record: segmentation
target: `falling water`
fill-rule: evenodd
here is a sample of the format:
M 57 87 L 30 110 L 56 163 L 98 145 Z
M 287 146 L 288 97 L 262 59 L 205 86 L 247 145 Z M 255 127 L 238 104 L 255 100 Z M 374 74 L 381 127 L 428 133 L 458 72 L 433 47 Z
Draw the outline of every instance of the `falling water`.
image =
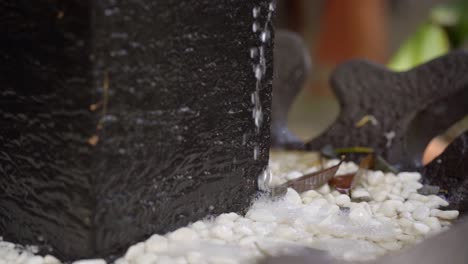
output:
M 252 9 L 253 22 L 252 25 L 252 32 L 259 38 L 259 45 L 255 47 L 250 48 L 249 52 L 250 54 L 250 58 L 254 61 L 253 66 L 253 73 L 256 79 L 255 90 L 250 97 L 253 105 L 252 114 L 256 129 L 256 133 L 259 134 L 263 121 L 263 112 L 260 95 L 260 90 L 262 86 L 262 82 L 265 76 L 266 72 L 265 45 L 270 41 L 271 37 L 270 27 L 271 23 L 272 14 L 275 10 L 275 6 L 274 2 L 269 3 L 268 9 L 257 6 Z M 269 187 L 271 179 L 271 174 L 268 168 L 258 177 L 258 185 L 260 189 L 265 191 L 269 190 Z M 254 147 L 254 152 L 253 154 L 254 160 L 257 160 L 260 154 L 260 147 L 257 143 Z M 262 22 L 262 12 L 266 12 L 266 19 Z

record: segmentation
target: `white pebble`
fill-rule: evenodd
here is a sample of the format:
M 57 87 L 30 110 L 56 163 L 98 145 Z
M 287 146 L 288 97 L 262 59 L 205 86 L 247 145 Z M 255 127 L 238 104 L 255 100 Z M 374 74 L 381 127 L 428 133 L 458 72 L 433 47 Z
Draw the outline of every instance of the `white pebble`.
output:
M 402 244 L 396 241 L 392 241 L 388 242 L 385 241 L 377 243 L 382 247 L 387 250 L 393 251 L 400 250 L 402 248 Z
M 156 263 L 159 264 L 175 264 L 175 263 L 174 259 L 168 256 L 160 256 L 157 261 Z
M 145 251 L 148 252 L 153 252 L 158 253 L 162 252 L 167 251 L 168 247 L 168 239 L 165 237 L 155 234 L 156 235 L 152 235 L 149 239 L 145 241 Z
M 186 258 L 188 262 L 188 263 L 193 264 L 199 264 L 204 263 L 204 259 L 202 254 L 198 252 L 194 251 L 191 251 L 187 253 Z
M 430 227 L 425 224 L 419 222 L 415 222 L 413 226 L 415 230 L 419 233 L 425 235 L 423 234 L 427 234 L 430 230 Z
M 302 200 L 300 196 L 294 189 L 290 188 L 288 188 L 286 193 L 284 197 L 284 200 L 294 204 L 302 204 Z
M 44 258 L 44 264 L 60 264 L 61 262 L 55 257 L 50 255 L 46 255 Z
M 349 215 L 351 221 L 356 224 L 363 224 L 368 222 L 371 218 L 371 213 L 364 207 L 366 206 L 359 205 L 357 206 L 355 206 L 351 207 L 351 209 Z
M 225 225 L 215 225 L 217 226 L 213 227 L 211 231 L 214 237 L 219 238 L 225 240 L 232 240 L 233 236 L 233 234 L 232 229 L 228 227 Z
M 194 231 L 191 229 L 184 227 L 181 228 L 169 234 L 168 237 L 170 240 L 177 241 L 192 241 L 198 238 L 198 234 Z
M 383 172 L 379 171 L 375 171 L 373 172 L 368 172 L 367 179 L 368 183 L 373 186 L 375 186 L 383 182 L 384 180 L 384 176 Z
M 424 203 L 429 201 L 429 197 L 416 193 L 412 193 L 411 195 L 410 193 L 409 200 L 419 201 Z
M 417 207 L 412 201 L 407 201 L 403 203 L 403 205 L 398 208 L 398 211 L 401 212 L 410 212 L 410 213 L 414 211 Z
M 336 203 L 335 198 L 331 193 L 329 193 L 323 196 L 328 202 L 328 203 L 333 204 L 335 204 Z
M 417 208 L 412 212 L 412 215 L 415 220 L 422 221 L 430 216 L 430 212 L 431 213 L 429 208 L 425 206 L 421 206 Z
M 354 199 L 366 200 L 370 200 L 371 196 L 370 196 L 369 192 L 362 188 L 357 188 L 351 191 L 351 197 Z
M 211 264 L 237 264 L 240 263 L 236 260 L 232 259 L 228 257 L 215 256 L 212 256 L 208 257 L 208 263 Z
M 378 202 L 382 202 L 386 200 L 388 195 L 388 192 L 384 191 L 380 191 L 376 192 L 373 196 L 374 200 Z
M 338 195 L 335 199 L 335 201 L 338 206 L 345 207 L 349 205 L 351 201 L 349 196 L 344 194 L 342 194 Z
M 44 262 L 44 260 L 42 256 L 34 256 L 27 259 L 28 260 L 24 263 L 27 264 L 43 264 Z
M 449 203 L 447 201 L 440 197 L 436 195 L 430 195 L 429 197 L 429 201 L 425 204 L 432 209 L 436 209 L 440 207 L 444 207 L 449 205 Z
M 176 264 L 188 264 L 187 260 L 183 257 L 182 256 L 178 257 L 177 256 L 174 260 L 173 258 L 173 262 L 171 263 Z
M 289 172 L 286 176 L 287 181 L 288 180 L 293 180 L 301 177 L 304 175 L 300 172 L 296 171 L 291 171 L 293 172 Z
M 420 180 L 421 178 L 421 174 L 418 172 L 402 172 L 398 173 L 398 179 L 399 177 L 401 181 L 409 182 L 416 181 L 416 182 Z
M 314 190 L 311 190 L 304 192 L 300 195 L 304 198 L 307 197 L 314 198 L 321 197 L 322 195 L 316 191 Z
M 237 213 L 231 212 L 232 213 L 227 213 L 221 214 L 221 215 L 217 217 L 217 221 L 219 219 L 223 219 L 223 221 L 236 221 L 240 217 Z
M 396 215 L 397 213 L 397 209 L 403 205 L 404 204 L 400 201 L 394 200 L 386 200 L 382 205 L 379 210 L 379 212 L 383 213 L 384 215 L 388 217 L 392 217 Z
M 278 226 L 277 226 L 273 233 L 276 236 L 286 239 L 290 239 L 294 240 L 297 236 L 297 231 L 293 228 L 287 225 L 280 225 Z
M 71 264 L 106 264 L 106 261 L 103 259 L 86 259 L 82 260 L 75 261 Z
M 444 211 L 436 209 L 432 209 L 431 211 L 431 215 L 445 220 L 452 220 L 456 219 L 459 215 L 459 211 L 455 210 L 450 210 Z
M 157 262 L 158 257 L 156 254 L 152 253 L 148 253 L 141 255 L 137 256 L 135 261 L 133 261 L 133 263 L 144 264 L 152 264 Z
M 196 221 L 196 222 L 192 224 L 192 227 L 196 230 L 202 230 L 207 228 L 207 225 L 202 221 Z
M 127 261 L 129 261 L 144 253 L 145 249 L 145 243 L 141 242 L 131 246 L 130 247 L 127 251 L 124 257 Z
M 238 225 L 234 227 L 234 232 L 243 236 L 249 235 L 253 235 L 255 233 L 252 230 L 252 229 L 245 225 Z
M 318 192 L 322 194 L 325 194 L 330 193 L 330 186 L 327 184 L 325 184 L 323 185 L 317 189 Z
M 430 230 L 436 231 L 440 230 L 442 227 L 438 218 L 434 217 L 429 217 L 424 220 L 424 223 L 430 227 L 432 229 Z
M 270 211 L 266 209 L 258 208 L 257 209 L 253 209 L 249 210 L 246 216 L 252 220 L 262 222 L 274 222 L 276 219 L 275 215 Z
M 241 246 L 254 247 L 256 246 L 255 242 L 256 243 L 258 239 L 256 236 L 248 236 L 243 238 L 239 241 L 239 245 Z

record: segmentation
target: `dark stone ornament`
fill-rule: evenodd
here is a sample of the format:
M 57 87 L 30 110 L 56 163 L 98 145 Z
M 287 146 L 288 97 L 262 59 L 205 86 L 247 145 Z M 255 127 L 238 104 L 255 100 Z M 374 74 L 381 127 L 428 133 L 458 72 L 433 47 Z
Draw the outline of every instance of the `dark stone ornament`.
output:
M 440 187 L 440 194 L 443 194 L 450 203 L 449 207 L 460 211 L 461 215 L 468 213 L 468 131 L 458 137 L 454 142 L 450 144 L 444 152 L 421 170 L 421 173 L 423 177 L 423 183 Z
M 5 240 L 26 244 L 39 245 L 42 253 L 50 253 L 65 260 L 110 256 L 121 253 L 132 243 L 143 240 L 153 233 L 164 233 L 211 214 L 233 211 L 241 212 L 249 206 L 256 189 L 257 176 L 263 171 L 268 162 L 272 66 L 272 42 L 252 32 L 252 23 L 256 20 L 271 31 L 268 2 L 263 0 L 219 1 L 194 1 L 164 0 L 125 1 L 103 0 L 90 1 L 8 0 L 0 3 L 0 170 L 0 234 Z M 249 48 L 263 46 L 265 73 L 258 89 L 264 119 L 259 129 L 255 126 L 252 114 L 251 94 L 256 90 L 256 79 L 251 67 L 259 61 L 249 57 Z M 255 19 L 251 11 L 256 6 L 260 8 Z M 259 153 L 254 160 L 254 149 Z
M 468 113 L 468 53 L 463 51 L 456 51 L 436 59 L 406 72 L 392 72 L 384 67 L 366 61 L 356 60 L 350 61 L 339 66 L 334 72 L 331 79 L 331 85 L 339 101 L 341 110 L 337 119 L 323 134 L 306 144 L 305 148 L 309 150 L 319 150 L 328 144 L 336 148 L 357 147 L 369 147 L 399 169 L 412 170 L 422 167 L 421 163 L 423 151 L 432 138 L 443 132 Z M 363 122 L 367 118 L 370 122 Z
M 272 108 L 271 139 L 271 146 L 277 148 L 300 148 L 304 143 L 290 131 L 287 126 L 287 116 L 296 96 L 302 88 L 311 70 L 311 63 L 309 54 L 304 43 L 299 35 L 293 32 L 278 29 L 275 33 L 274 60 L 274 70 Z

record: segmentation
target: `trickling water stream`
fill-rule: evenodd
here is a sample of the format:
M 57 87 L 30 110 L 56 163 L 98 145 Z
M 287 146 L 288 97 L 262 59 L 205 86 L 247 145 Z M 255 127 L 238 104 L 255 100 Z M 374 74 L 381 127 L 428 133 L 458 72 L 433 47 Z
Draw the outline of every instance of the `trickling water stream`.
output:
M 250 48 L 250 56 L 253 61 L 253 71 L 256 80 L 255 89 L 251 96 L 251 100 L 253 105 L 252 114 L 256 128 L 256 132 L 258 134 L 263 123 L 263 111 L 261 103 L 260 93 L 261 85 L 266 73 L 265 45 L 269 40 L 270 42 L 271 34 L 270 30 L 272 15 L 275 9 L 275 3 L 270 1 L 267 10 L 262 10 L 262 7 L 256 5 L 252 10 L 253 19 L 252 28 L 253 33 L 258 37 L 260 41 L 259 46 L 253 47 Z M 264 172 L 258 177 L 258 185 L 261 190 L 267 191 L 271 181 L 271 173 L 267 167 Z M 258 160 L 259 150 L 259 146 L 255 144 L 253 154 L 254 160 Z M 261 12 L 267 12 L 265 21 L 261 21 Z

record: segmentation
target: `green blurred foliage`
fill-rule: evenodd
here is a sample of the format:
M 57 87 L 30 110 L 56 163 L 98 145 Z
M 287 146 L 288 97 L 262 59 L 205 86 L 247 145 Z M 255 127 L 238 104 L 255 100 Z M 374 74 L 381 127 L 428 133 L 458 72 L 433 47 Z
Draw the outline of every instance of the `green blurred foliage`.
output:
M 406 40 L 393 56 L 388 64 L 389 68 L 396 71 L 404 71 L 442 55 L 453 49 L 461 48 L 468 39 L 468 0 L 456 0 L 449 4 L 435 7 L 432 11 L 427 21 L 422 24 L 415 33 Z

